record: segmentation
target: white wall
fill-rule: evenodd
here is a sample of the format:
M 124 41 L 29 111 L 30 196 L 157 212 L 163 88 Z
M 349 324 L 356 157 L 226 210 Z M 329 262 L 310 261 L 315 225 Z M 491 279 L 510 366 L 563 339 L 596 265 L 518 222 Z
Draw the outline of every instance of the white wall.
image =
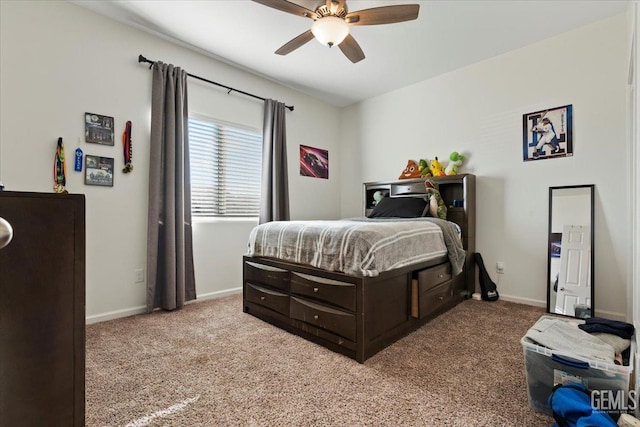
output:
M 595 303 L 596 313 L 625 319 L 628 273 L 629 221 L 626 206 L 629 193 L 626 166 L 626 79 L 627 75 L 626 18 L 620 15 L 452 72 L 368 100 L 345 109 L 343 123 L 350 123 L 343 130 L 343 177 L 351 177 L 343 182 L 343 216 L 360 214 L 362 181 L 396 179 L 408 159 L 433 158 L 447 159 L 451 151 L 460 151 L 468 155 L 461 171 L 477 174 L 477 251 L 481 253 L 504 299 L 546 305 L 548 186 L 595 184 Z M 522 157 L 522 114 L 572 103 L 574 110 L 574 157 L 544 160 L 524 163 Z M 494 266 L 497 260 L 505 261 L 506 273 L 498 278 Z
M 0 178 L 7 190 L 51 192 L 53 155 L 58 136 L 63 137 L 69 158 L 77 146 L 76 139 L 83 136 L 83 113 L 88 112 L 115 116 L 117 142 L 114 147 L 80 143 L 85 153 L 116 158 L 116 171 L 113 188 L 85 186 L 81 174 L 74 172 L 72 162 L 68 161 L 68 191 L 87 195 L 87 315 L 90 322 L 136 312 L 145 304 L 145 284 L 134 283 L 134 270 L 145 266 L 146 252 L 148 166 L 151 74 L 146 65 L 137 63 L 138 55 L 179 65 L 189 72 L 253 93 L 295 105 L 295 112 L 287 112 L 288 155 L 290 178 L 291 214 L 294 219 L 318 218 L 333 219 L 340 217 L 340 164 L 337 128 L 318 127 L 317 123 L 339 122 L 339 110 L 305 95 L 157 38 L 63 1 L 33 2 L 2 2 L 0 6 L 1 23 L 0 42 Z M 194 223 L 194 245 L 198 296 L 202 297 L 238 290 L 241 286 L 241 257 L 245 250 L 249 232 L 255 221 L 215 221 Z M 225 90 L 190 79 L 188 97 L 191 111 L 224 120 L 262 128 L 262 102 L 236 94 L 227 94 Z M 326 180 L 300 177 L 297 161 L 299 143 L 330 150 L 330 179 Z M 119 142 L 126 120 L 133 122 L 134 172 L 128 176 L 121 172 L 122 152 Z

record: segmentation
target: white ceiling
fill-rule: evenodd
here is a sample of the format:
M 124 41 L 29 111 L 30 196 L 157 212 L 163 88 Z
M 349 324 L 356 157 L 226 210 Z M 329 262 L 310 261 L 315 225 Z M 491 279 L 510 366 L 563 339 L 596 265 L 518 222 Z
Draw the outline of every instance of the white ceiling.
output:
M 420 3 L 418 20 L 395 24 L 371 26 L 351 26 L 351 33 L 363 49 L 366 58 L 358 63 L 352 64 L 338 48 L 327 48 L 313 40 L 286 56 L 274 55 L 274 51 L 291 39 L 309 29 L 313 21 L 273 9 L 248 0 L 191 1 L 187 0 L 121 0 L 115 1 L 71 0 L 76 4 L 149 32 L 194 48 L 211 56 L 301 91 L 336 106 L 344 106 L 457 69 L 626 11 L 628 0 L 492 0 L 422 0 L 378 1 L 348 0 L 349 11 L 353 11 L 385 5 Z M 316 0 L 295 0 L 291 1 L 313 10 Z M 544 58 L 532 58 L 533 66 Z M 169 62 L 172 58 L 149 58 Z M 594 61 L 599 48 L 594 45 Z

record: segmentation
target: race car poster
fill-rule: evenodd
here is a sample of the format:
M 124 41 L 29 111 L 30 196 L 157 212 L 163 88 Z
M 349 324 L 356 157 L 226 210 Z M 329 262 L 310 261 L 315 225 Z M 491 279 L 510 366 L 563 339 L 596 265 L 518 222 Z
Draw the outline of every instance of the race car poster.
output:
M 573 156 L 572 104 L 530 113 L 523 115 L 523 161 L 528 161 Z
M 300 175 L 318 178 L 328 179 L 329 175 L 329 158 L 327 150 L 301 145 L 300 146 Z

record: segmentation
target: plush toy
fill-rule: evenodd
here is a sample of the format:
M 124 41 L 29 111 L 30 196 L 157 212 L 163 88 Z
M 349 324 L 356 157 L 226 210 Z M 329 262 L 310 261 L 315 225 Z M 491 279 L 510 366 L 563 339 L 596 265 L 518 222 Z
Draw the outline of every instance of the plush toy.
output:
M 375 206 L 384 198 L 385 194 L 381 191 L 375 191 L 373 195 L 373 205 Z
M 431 177 L 432 175 L 430 170 L 428 164 L 427 160 L 423 159 L 420 159 L 418 165 L 421 177 Z
M 425 181 L 425 185 L 427 197 L 427 201 L 430 206 L 432 206 L 432 200 L 435 199 L 437 206 L 437 217 L 446 221 L 447 217 L 447 210 L 446 205 L 443 200 L 439 191 L 439 186 L 433 179 L 428 179 Z M 432 211 L 430 208 L 430 214 Z
M 458 174 L 458 169 L 462 164 L 464 160 L 464 156 L 454 151 L 449 155 L 450 162 L 447 166 L 445 170 L 445 175 L 454 175 Z
M 435 159 L 430 161 L 430 167 L 431 173 L 434 177 L 441 176 L 445 176 L 442 165 L 438 160 L 438 157 L 435 157 Z
M 420 178 L 420 174 L 419 165 L 413 160 L 409 160 L 406 167 L 405 168 L 399 177 L 399 179 L 403 179 Z

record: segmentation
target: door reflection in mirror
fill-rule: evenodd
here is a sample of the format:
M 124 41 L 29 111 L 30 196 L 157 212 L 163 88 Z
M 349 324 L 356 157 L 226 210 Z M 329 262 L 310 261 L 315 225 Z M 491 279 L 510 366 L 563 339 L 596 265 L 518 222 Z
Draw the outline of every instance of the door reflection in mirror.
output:
M 585 318 L 594 316 L 593 256 L 594 185 L 580 186 L 554 187 L 549 188 L 548 284 L 547 303 L 547 312 L 574 317 Z

